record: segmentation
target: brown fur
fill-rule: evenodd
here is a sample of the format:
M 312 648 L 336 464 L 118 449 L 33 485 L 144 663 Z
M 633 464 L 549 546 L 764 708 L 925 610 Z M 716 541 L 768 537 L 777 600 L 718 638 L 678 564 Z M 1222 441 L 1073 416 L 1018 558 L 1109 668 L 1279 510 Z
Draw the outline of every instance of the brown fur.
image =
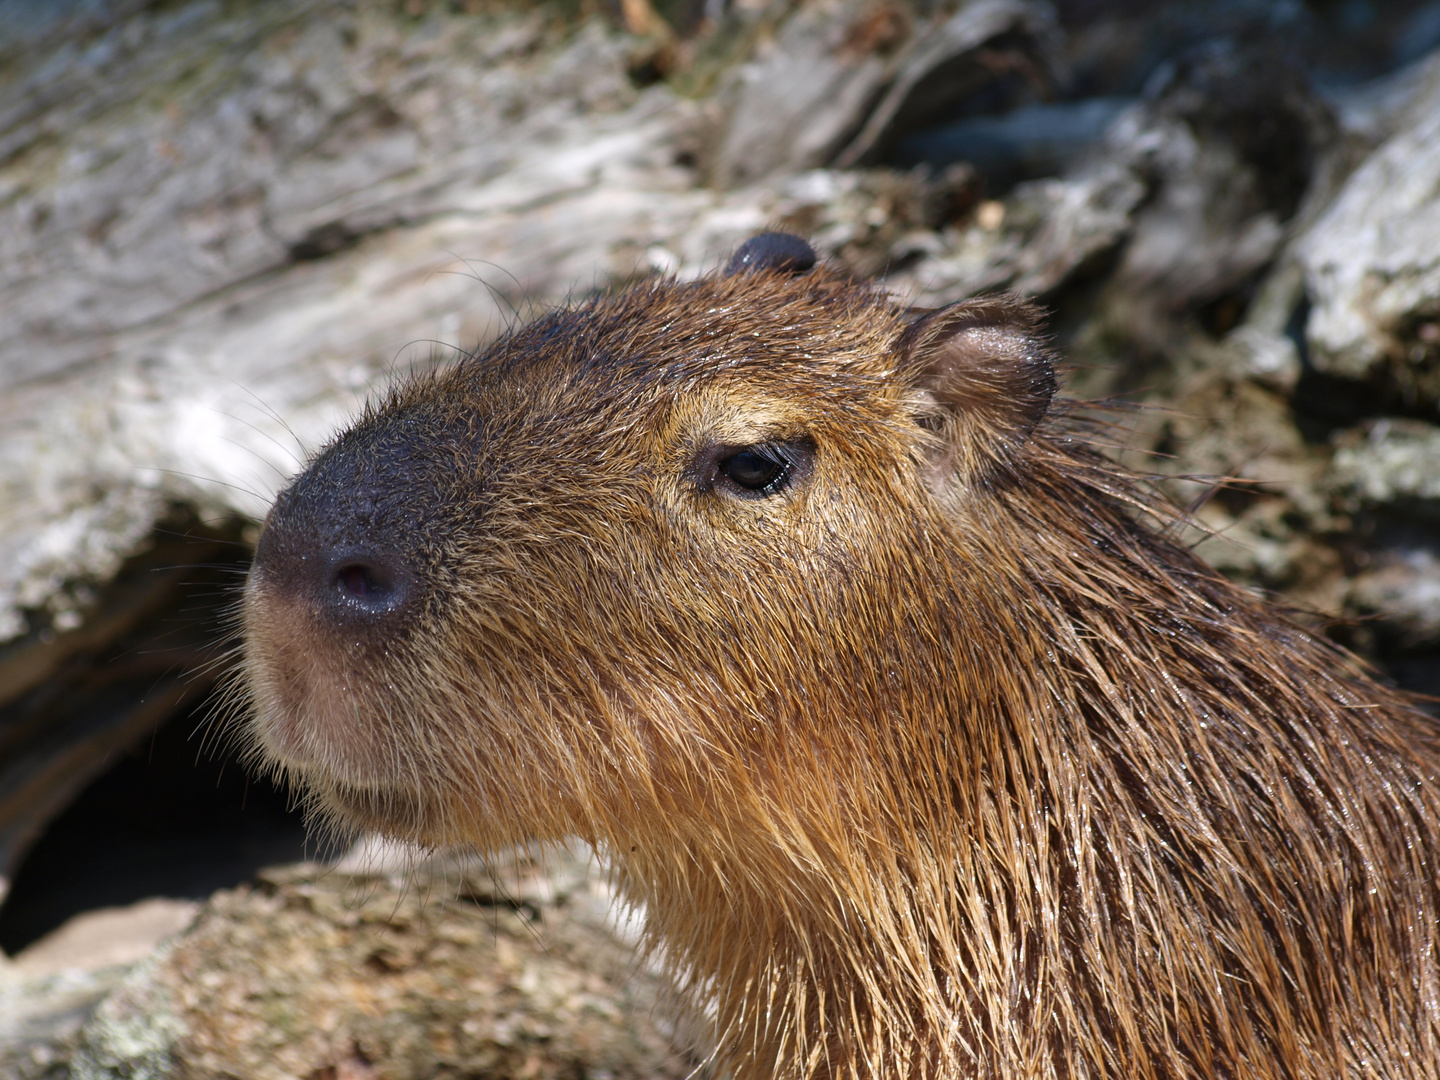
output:
M 579 836 L 606 851 L 628 895 L 646 907 L 649 935 L 715 1022 L 719 1061 L 737 1077 L 1440 1077 L 1439 749 L 1434 722 L 1336 648 L 1213 572 L 1159 532 L 1143 489 L 1085 447 L 1084 431 L 1049 404 L 1054 381 L 1032 309 L 1012 299 L 974 300 L 917 321 L 883 295 L 823 267 L 808 274 L 746 273 L 686 283 L 658 280 L 543 318 L 477 358 L 399 389 L 320 455 L 296 490 L 378 532 L 400 530 L 424 595 L 399 624 L 344 633 L 283 585 L 303 529 L 270 521 L 245 601 L 246 665 L 259 746 L 340 821 L 432 844 L 499 845 Z M 711 483 L 715 448 L 807 438 L 815 452 L 788 490 L 756 500 Z

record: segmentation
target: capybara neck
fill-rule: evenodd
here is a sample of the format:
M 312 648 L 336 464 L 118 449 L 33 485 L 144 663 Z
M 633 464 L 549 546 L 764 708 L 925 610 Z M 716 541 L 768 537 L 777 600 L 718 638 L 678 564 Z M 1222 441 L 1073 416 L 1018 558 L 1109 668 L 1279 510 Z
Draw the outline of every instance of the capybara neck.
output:
M 658 279 L 542 317 L 478 357 L 399 387 L 326 448 L 280 496 L 263 530 L 245 600 L 245 667 L 257 753 L 303 788 L 331 820 L 428 844 L 499 845 L 579 836 L 601 847 L 699 1013 L 713 1022 L 716 1061 L 737 1078 L 1435 1077 L 1440 1074 L 1439 745 L 1433 720 L 1343 652 L 1213 571 L 1169 537 L 1179 519 L 1088 444 L 1085 426 L 1055 399 L 1054 366 L 1031 305 L 992 297 L 918 313 L 818 262 L 799 238 L 769 233 L 745 245 L 724 272 L 692 282 Z

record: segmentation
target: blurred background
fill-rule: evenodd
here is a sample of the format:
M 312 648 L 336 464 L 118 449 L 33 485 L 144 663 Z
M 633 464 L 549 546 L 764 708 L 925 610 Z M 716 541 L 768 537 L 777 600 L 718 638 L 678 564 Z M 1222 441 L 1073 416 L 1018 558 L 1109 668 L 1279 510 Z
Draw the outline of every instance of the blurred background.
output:
M 215 714 L 249 550 L 273 492 L 392 375 L 471 351 L 538 309 L 659 272 L 691 277 L 713 268 L 749 234 L 773 226 L 805 234 L 823 254 L 917 305 L 938 305 L 999 288 L 1034 296 L 1051 311 L 1071 396 L 1123 404 L 1100 438 L 1194 512 L 1193 542 L 1229 576 L 1281 596 L 1405 687 L 1440 694 L 1440 0 L 269 0 L 0 0 L 0 656 L 0 953 L 0 1075 L 67 1077 L 82 1046 L 90 1075 L 441 1075 L 435 1062 L 386 1072 L 360 1036 L 245 1070 L 149 1023 L 152 1073 L 137 1072 L 93 1017 L 160 937 L 189 924 L 205 899 L 271 865 L 324 856 L 285 795 L 240 768 Z M 512 1075 L 470 1060 L 445 1075 Z M 662 1075 L 662 1066 L 630 1063 L 611 1075 Z M 518 1035 L 516 1062 L 548 1039 Z

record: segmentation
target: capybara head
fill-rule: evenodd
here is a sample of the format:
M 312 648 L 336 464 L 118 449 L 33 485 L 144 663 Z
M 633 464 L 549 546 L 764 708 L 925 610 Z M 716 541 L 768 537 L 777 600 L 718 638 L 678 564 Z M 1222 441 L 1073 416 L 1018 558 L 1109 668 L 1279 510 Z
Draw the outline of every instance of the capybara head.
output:
M 724 272 L 687 283 L 661 278 L 542 317 L 478 356 L 400 386 L 327 447 L 279 497 L 264 527 L 244 602 L 245 666 L 258 748 L 340 822 L 429 844 L 498 845 L 579 836 L 606 851 L 626 892 L 646 906 L 651 934 L 715 1024 L 719 1061 L 739 1076 L 1259 1076 L 1428 1075 L 1438 1061 L 1436 743 L 1430 720 L 1334 649 L 1216 575 L 1153 527 L 1164 515 L 1133 481 L 1088 448 L 1082 427 L 1053 402 L 1056 375 L 1031 305 L 990 297 L 919 313 L 821 263 L 801 239 L 770 233 L 743 246 Z

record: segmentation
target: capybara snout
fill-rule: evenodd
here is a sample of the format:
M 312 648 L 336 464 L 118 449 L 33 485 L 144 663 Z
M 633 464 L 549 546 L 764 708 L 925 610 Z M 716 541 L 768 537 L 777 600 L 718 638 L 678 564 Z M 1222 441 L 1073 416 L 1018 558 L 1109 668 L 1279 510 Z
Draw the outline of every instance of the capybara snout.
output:
M 376 421 L 330 447 L 278 497 L 261 533 L 252 574 L 255 589 L 307 608 L 320 632 L 373 635 L 377 639 L 402 633 L 407 621 L 422 609 L 432 590 L 426 576 L 426 562 L 434 547 L 435 510 L 456 478 L 435 475 L 464 463 L 441 459 L 423 443 L 428 436 L 442 443 L 446 431 L 403 419 Z

